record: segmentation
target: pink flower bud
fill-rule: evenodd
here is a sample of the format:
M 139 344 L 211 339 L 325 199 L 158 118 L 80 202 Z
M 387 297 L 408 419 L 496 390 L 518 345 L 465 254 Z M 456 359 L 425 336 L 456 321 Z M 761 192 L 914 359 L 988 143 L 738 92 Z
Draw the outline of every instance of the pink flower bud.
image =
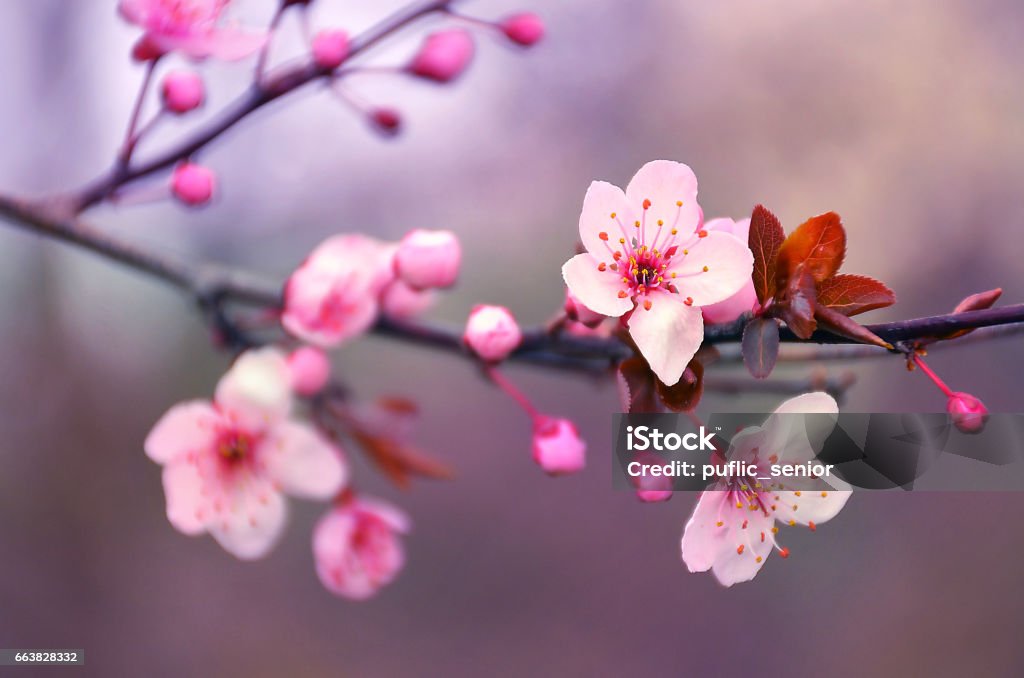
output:
M 646 503 L 654 503 L 667 501 L 671 499 L 673 495 L 671 478 L 664 476 L 645 475 L 637 479 L 636 488 L 636 495 L 639 500 Z
M 374 127 L 384 134 L 391 135 L 397 134 L 401 125 L 401 116 L 396 110 L 388 108 L 378 108 L 371 112 L 369 118 Z
M 188 162 L 184 162 L 176 167 L 173 173 L 171 185 L 173 195 L 188 206 L 199 206 L 209 202 L 213 195 L 216 182 L 214 173 L 210 169 L 200 165 Z
M 531 46 L 544 37 L 545 27 L 539 16 L 531 13 L 523 13 L 508 17 L 500 23 L 500 28 L 511 41 L 523 46 Z
M 980 400 L 969 393 L 961 392 L 955 392 L 949 398 L 947 404 L 947 410 L 955 426 L 963 433 L 978 433 L 983 429 L 988 417 L 988 410 Z
M 558 475 L 573 473 L 582 469 L 585 465 L 586 444 L 579 436 L 577 429 L 570 420 L 541 416 L 535 419 L 533 443 L 533 460 L 549 474 Z
M 463 338 L 469 347 L 482 359 L 489 362 L 499 362 L 508 356 L 522 341 L 522 333 L 515 319 L 507 309 L 499 306 L 479 305 L 473 309 L 468 319 Z
M 401 280 L 395 280 L 386 287 L 381 296 L 380 303 L 382 312 L 388 317 L 396 319 L 408 319 L 419 315 L 431 307 L 436 299 L 436 293 L 431 290 L 420 290 L 414 289 Z
M 165 54 L 165 51 L 158 46 L 155 42 L 146 35 L 143 35 L 133 46 L 131 54 L 134 60 L 140 62 L 145 62 L 152 61 L 159 58 Z
M 312 55 L 317 66 L 326 69 L 334 69 L 341 65 L 349 54 L 349 38 L 345 31 L 334 29 L 318 32 L 312 42 Z
M 595 327 L 607 317 L 595 312 L 584 306 L 572 292 L 567 289 L 564 310 L 567 316 L 571 319 L 591 328 Z
M 323 390 L 329 379 L 331 366 L 328 358 L 324 351 L 311 346 L 303 346 L 289 355 L 287 359 L 291 382 L 292 390 L 299 395 L 308 397 L 315 395 Z
M 422 289 L 451 287 L 457 279 L 461 258 L 461 248 L 455 235 L 449 231 L 431 231 L 416 229 L 408 233 L 399 244 L 395 257 L 395 270 L 397 275 L 413 288 Z
M 313 534 L 313 551 L 318 577 L 326 588 L 337 595 L 358 600 L 370 598 L 395 578 L 404 565 L 404 551 L 399 536 L 409 531 L 409 519 L 399 510 L 383 502 L 360 498 L 350 500 L 330 510 L 318 521 Z
M 165 76 L 162 85 L 162 96 L 165 108 L 172 113 L 182 114 L 198 108 L 204 102 L 205 92 L 202 78 L 196 73 L 189 71 L 172 71 Z
M 427 37 L 418 53 L 409 66 L 409 71 L 417 76 L 443 83 L 450 82 L 465 70 L 472 58 L 474 51 L 474 43 L 469 33 L 462 29 L 452 29 L 433 33 Z

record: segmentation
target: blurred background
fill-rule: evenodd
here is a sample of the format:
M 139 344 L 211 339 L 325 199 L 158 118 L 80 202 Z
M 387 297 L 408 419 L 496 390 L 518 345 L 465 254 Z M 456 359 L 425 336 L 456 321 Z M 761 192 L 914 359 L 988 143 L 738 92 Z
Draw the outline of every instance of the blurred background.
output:
M 146 432 L 171 403 L 210 394 L 225 365 L 189 301 L 173 290 L 101 259 L 5 226 L 0 231 L 0 647 L 85 647 L 90 675 L 571 675 L 784 673 L 792 675 L 1021 675 L 1024 541 L 1020 496 L 1012 494 L 856 494 L 838 517 L 817 531 L 782 530 L 793 557 L 771 558 L 755 581 L 722 590 L 710 574 L 689 574 L 679 560 L 678 542 L 695 496 L 649 506 L 610 488 L 610 413 L 619 409 L 613 385 L 526 367 L 508 370 L 543 409 L 575 419 L 591 445 L 586 473 L 552 481 L 531 462 L 528 419 L 462 359 L 371 338 L 335 353 L 335 370 L 363 396 L 405 394 L 423 404 L 418 443 L 457 468 L 458 479 L 397 492 L 352 454 L 357 484 L 404 507 L 414 519 L 406 571 L 370 603 L 337 600 L 320 587 L 313 570 L 308 534 L 322 507 L 296 501 L 287 537 L 266 561 L 242 564 L 209 539 L 180 536 L 165 520 L 159 468 L 141 452 Z M 1002 285 L 1007 302 L 1024 301 L 1024 268 L 1019 264 L 1024 185 L 1024 6 L 1012 0 L 624 2 L 463 2 L 463 11 L 490 18 L 521 10 L 540 11 L 549 26 L 546 42 L 523 54 L 484 34 L 471 72 L 450 89 L 378 74 L 352 81 L 365 97 L 403 110 L 405 134 L 385 141 L 317 86 L 260 112 L 200 156 L 220 174 L 221 196 L 208 210 L 188 211 L 174 204 L 94 209 L 89 220 L 159 252 L 242 265 L 282 279 L 323 237 L 350 230 L 395 239 L 412 227 L 451 228 L 461 236 L 466 258 L 460 287 L 443 298 L 431 317 L 458 324 L 478 301 L 508 305 L 525 325 L 544 322 L 563 300 L 559 267 L 572 252 L 582 194 L 596 177 L 624 185 L 641 164 L 656 157 L 684 161 L 696 169 L 706 216 L 744 217 L 762 201 L 790 228 L 814 213 L 839 211 L 850 235 L 845 271 L 880 277 L 899 293 L 897 306 L 865 316 L 865 323 L 946 312 L 968 293 Z M 127 57 L 137 32 L 116 17 L 114 1 L 19 0 L 0 4 L 0 187 L 7 193 L 39 194 L 77 187 L 109 166 L 142 73 Z M 1020 338 L 934 353 L 931 364 L 956 389 L 973 391 L 994 411 L 1020 411 L 1024 354 Z M 859 381 L 844 403 L 849 411 L 940 411 L 945 402 L 929 383 L 894 359 L 856 365 Z M 312 24 L 360 30 L 398 2 L 316 0 Z M 206 66 L 211 113 L 246 86 L 251 63 Z M 773 408 L 781 398 L 708 396 L 702 410 Z M 236 0 L 239 21 L 264 25 L 273 0 Z M 380 61 L 402 63 L 418 44 L 415 30 L 383 48 Z M 200 119 L 172 121 L 139 150 L 144 158 Z M 288 21 L 278 56 L 300 50 Z

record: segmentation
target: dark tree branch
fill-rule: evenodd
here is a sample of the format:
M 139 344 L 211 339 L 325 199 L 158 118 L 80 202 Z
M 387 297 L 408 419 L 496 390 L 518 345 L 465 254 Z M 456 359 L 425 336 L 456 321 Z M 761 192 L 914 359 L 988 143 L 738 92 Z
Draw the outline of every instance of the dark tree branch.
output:
M 95 229 L 59 203 L 34 203 L 0 195 L 0 216 L 12 224 L 86 249 L 169 283 L 185 291 L 207 312 L 221 313 L 223 304 L 241 304 L 278 311 L 281 306 L 281 285 L 239 270 L 216 266 L 197 266 L 141 249 Z M 525 331 L 523 343 L 512 356 L 512 360 L 589 373 L 602 373 L 632 354 L 630 348 L 615 337 L 580 337 L 539 327 Z M 891 342 L 928 338 L 957 330 L 1024 323 L 1024 303 L 997 308 L 866 326 L 874 333 Z M 465 352 L 459 328 L 382 319 L 373 329 L 375 334 L 453 352 Z M 705 328 L 705 343 L 712 344 L 739 342 L 745 317 L 733 323 Z M 851 344 L 849 339 L 817 331 L 807 343 Z M 782 334 L 783 342 L 801 342 L 785 329 Z

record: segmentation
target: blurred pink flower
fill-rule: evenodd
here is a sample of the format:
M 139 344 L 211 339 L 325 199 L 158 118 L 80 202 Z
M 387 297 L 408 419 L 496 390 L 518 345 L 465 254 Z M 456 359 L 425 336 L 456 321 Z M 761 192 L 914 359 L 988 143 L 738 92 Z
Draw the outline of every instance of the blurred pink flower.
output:
M 322 349 L 311 346 L 304 346 L 297 349 L 288 356 L 287 362 L 290 374 L 292 388 L 295 393 L 302 396 L 313 396 L 323 390 L 329 380 L 331 367 L 329 359 Z
M 981 431 L 988 419 L 989 411 L 979 398 L 965 392 L 954 392 L 947 398 L 947 411 L 957 429 L 964 433 L 977 433 Z
M 513 315 L 504 306 L 478 305 L 470 313 L 463 337 L 465 342 L 479 357 L 488 362 L 498 362 L 505 359 L 522 341 L 522 333 Z
M 183 162 L 174 169 L 171 179 L 171 186 L 172 194 L 183 203 L 189 206 L 196 207 L 204 205 L 212 199 L 216 186 L 216 176 L 213 171 L 206 167 L 190 162 Z
M 409 532 L 409 521 L 405 514 L 395 507 L 380 501 L 363 498 L 349 498 L 327 512 L 316 525 L 313 536 L 313 550 L 318 577 L 327 589 L 340 596 L 360 600 L 370 598 L 393 580 L 404 565 L 404 551 L 399 536 Z
M 522 46 L 531 46 L 538 42 L 544 36 L 545 30 L 544 24 L 540 17 L 532 13 L 523 13 L 506 17 L 499 26 L 503 33 L 512 41 Z
M 197 108 L 203 103 L 205 95 L 204 83 L 200 75 L 192 71 L 176 70 L 168 73 L 162 82 L 161 93 L 165 108 L 169 111 L 176 114 L 184 114 Z
M 747 279 L 745 285 L 737 292 L 723 301 L 701 307 L 704 322 L 710 324 L 733 322 L 743 314 L 751 311 L 757 301 L 752 276 Z M 728 233 L 735 236 L 744 243 L 748 242 L 750 219 L 748 218 L 737 221 L 727 218 L 717 218 L 705 222 L 703 227 L 708 233 L 717 232 Z
M 383 314 L 393 319 L 406 319 L 414 317 L 422 313 L 428 309 L 435 303 L 437 296 L 433 290 L 422 290 L 414 289 L 401 280 L 396 279 L 387 286 L 381 296 L 381 309 Z
M 342 30 L 332 29 L 318 32 L 314 37 L 312 43 L 312 54 L 315 62 L 320 68 L 332 69 L 336 68 L 342 64 L 348 55 L 350 46 L 347 33 Z
M 792 526 L 798 523 L 816 530 L 816 525 L 831 519 L 843 508 L 851 493 L 847 484 L 839 478 L 779 478 L 780 482 L 763 482 L 746 475 L 722 478 L 702 493 L 684 532 L 681 546 L 682 558 L 691 572 L 712 571 L 719 582 L 726 586 L 750 580 L 756 575 L 773 549 L 779 549 L 781 557 L 788 557 L 789 551 L 777 543 L 775 522 L 780 520 Z M 769 477 L 771 464 L 800 464 L 814 460 L 815 452 L 807 433 L 818 420 L 784 416 L 800 413 L 838 415 L 838 408 L 834 398 L 822 392 L 814 392 L 795 397 L 783 403 L 762 427 L 748 427 L 734 437 L 729 459 L 757 464 L 759 476 Z
M 395 269 L 397 276 L 413 288 L 422 289 L 451 287 L 458 277 L 461 260 L 461 249 L 458 239 L 451 231 L 434 231 L 415 229 L 406 234 L 400 242 L 395 255 Z
M 450 29 L 433 33 L 428 36 L 409 66 L 409 71 L 417 76 L 443 83 L 449 82 L 456 78 L 467 68 L 474 54 L 474 41 L 468 31 L 461 29 Z
M 332 237 L 320 244 L 290 277 L 285 285 L 282 324 L 290 333 L 303 340 L 322 347 L 333 347 L 366 331 L 376 320 L 379 308 L 378 297 L 393 278 L 392 265 L 394 246 L 362 235 L 352 234 Z
M 288 419 L 292 403 L 288 366 L 282 353 L 271 347 L 245 352 L 219 381 L 213 402 L 198 400 L 181 403 L 171 408 L 152 429 L 145 442 L 146 455 L 163 466 L 163 481 L 168 519 L 176 529 L 191 536 L 209 532 L 226 550 L 242 560 L 266 556 L 281 534 L 286 520 L 286 503 L 283 493 L 310 499 L 327 499 L 336 495 L 346 481 L 347 472 L 338 450 L 311 427 Z
M 572 473 L 582 470 L 585 465 L 586 444 L 580 437 L 575 425 L 570 420 L 539 415 L 534 419 L 533 460 L 549 474 L 560 475 Z
M 753 258 L 746 244 L 731 234 L 698 230 L 702 213 L 696 199 L 698 182 L 689 166 L 659 159 L 642 166 L 624 191 L 608 183 L 596 181 L 588 188 L 579 222 L 579 233 L 587 252 L 573 257 L 562 267 L 563 278 L 573 294 L 590 310 L 612 317 L 626 317 L 630 335 L 657 376 L 667 385 L 676 384 L 704 338 L 700 306 L 725 300 L 742 288 L 751 278 Z
M 136 52 L 152 58 L 173 51 L 181 52 L 185 56 L 197 60 L 212 57 L 228 60 L 241 59 L 255 52 L 263 46 L 267 38 L 265 33 L 244 30 L 234 27 L 223 27 L 218 25 L 229 0 L 119 0 L 118 11 L 124 19 L 142 28 L 144 32 L 141 42 L 146 49 L 137 48 Z

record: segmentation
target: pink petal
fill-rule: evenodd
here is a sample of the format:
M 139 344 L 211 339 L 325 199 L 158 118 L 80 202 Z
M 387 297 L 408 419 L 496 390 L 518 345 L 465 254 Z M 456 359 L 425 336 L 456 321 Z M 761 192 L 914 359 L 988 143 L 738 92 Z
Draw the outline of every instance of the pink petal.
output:
M 313 499 L 329 499 L 339 492 L 347 480 L 347 470 L 343 464 L 338 450 L 314 429 L 308 425 L 290 422 L 282 422 L 271 431 L 261 447 L 261 459 L 266 465 L 267 472 L 280 486 L 285 493 L 299 497 Z
M 633 177 L 626 189 L 626 196 L 630 205 L 637 210 L 641 210 L 645 200 L 650 200 L 650 206 L 646 213 L 647 234 L 649 239 L 653 233 L 652 229 L 659 219 L 663 221 L 666 227 L 674 227 L 684 236 L 696 230 L 701 219 L 702 212 L 697 202 L 697 180 L 693 172 L 687 165 L 665 160 L 657 160 L 645 164 Z M 682 206 L 678 206 L 676 202 L 683 202 Z
M 213 30 L 209 36 L 211 43 L 209 47 L 209 53 L 216 58 L 229 61 L 242 59 L 253 54 L 266 44 L 268 37 L 265 33 L 253 32 L 237 29 L 226 28 Z
M 752 280 L 753 256 L 746 243 L 731 235 L 719 232 L 710 232 L 706 237 L 693 240 L 674 257 L 669 271 L 677 275 L 674 281 L 682 298 L 691 297 L 695 306 L 702 306 L 722 301 L 737 293 Z M 683 255 L 683 249 L 689 253 Z
M 206 531 L 206 526 L 212 515 L 203 491 L 203 482 L 196 465 L 182 460 L 167 463 L 162 472 L 162 481 L 165 495 L 167 516 L 170 523 L 179 531 L 188 535 L 197 535 Z
M 288 415 L 292 405 L 291 379 L 286 357 L 277 349 L 269 347 L 250 350 L 242 354 L 218 383 L 215 395 L 215 403 L 227 416 L 257 431 L 262 431 Z
M 688 306 L 679 299 L 679 295 L 660 293 L 647 296 L 651 303 L 651 309 L 646 311 L 641 303 L 630 317 L 628 322 L 630 335 L 654 372 L 662 382 L 670 386 L 677 383 L 690 360 L 699 348 L 703 338 L 703 324 L 700 310 L 695 306 Z
M 584 247 L 598 259 L 610 262 L 611 256 L 607 247 L 612 244 L 612 249 L 618 249 L 618 241 L 624 234 L 619 222 L 630 229 L 636 218 L 622 190 L 618 187 L 604 181 L 593 181 L 589 187 L 585 196 L 579 223 L 579 234 Z M 610 239 L 607 243 L 599 237 L 602 232 L 607 234 Z M 627 229 L 627 233 L 631 238 L 633 233 Z M 612 218 L 612 214 L 616 214 L 616 218 Z
M 144 447 L 146 454 L 155 462 L 165 464 L 176 458 L 210 445 L 216 432 L 215 428 L 221 417 L 207 401 L 196 400 L 176 405 L 166 412 L 153 428 L 145 440 Z
M 274 489 L 270 483 L 258 477 L 251 477 L 246 479 L 239 479 L 228 491 L 225 510 L 209 522 L 207 529 L 226 551 L 243 560 L 258 559 L 268 554 L 281 535 L 286 522 L 287 508 L 283 495 Z
M 691 573 L 702 572 L 711 569 L 720 551 L 728 546 L 725 538 L 728 531 L 716 525 L 723 515 L 726 515 L 725 504 L 729 497 L 726 491 L 705 491 L 700 495 L 691 517 L 685 527 L 681 545 L 682 559 Z
M 775 521 L 759 511 L 751 511 L 745 502 L 738 508 L 735 502 L 736 495 L 722 490 L 724 485 L 716 485 L 714 489 L 703 492 L 693 513 L 685 528 L 681 546 L 683 559 L 691 573 L 711 570 L 720 583 L 727 586 L 752 579 L 757 573 L 775 545 L 774 537 L 771 531 Z
M 612 317 L 620 316 L 632 308 L 633 303 L 629 297 L 620 297 L 618 293 L 626 288 L 617 274 L 609 269 L 603 272 L 598 270 L 598 261 L 588 253 L 575 256 L 564 264 L 562 270 L 563 279 L 571 292 L 588 308 L 597 313 Z

